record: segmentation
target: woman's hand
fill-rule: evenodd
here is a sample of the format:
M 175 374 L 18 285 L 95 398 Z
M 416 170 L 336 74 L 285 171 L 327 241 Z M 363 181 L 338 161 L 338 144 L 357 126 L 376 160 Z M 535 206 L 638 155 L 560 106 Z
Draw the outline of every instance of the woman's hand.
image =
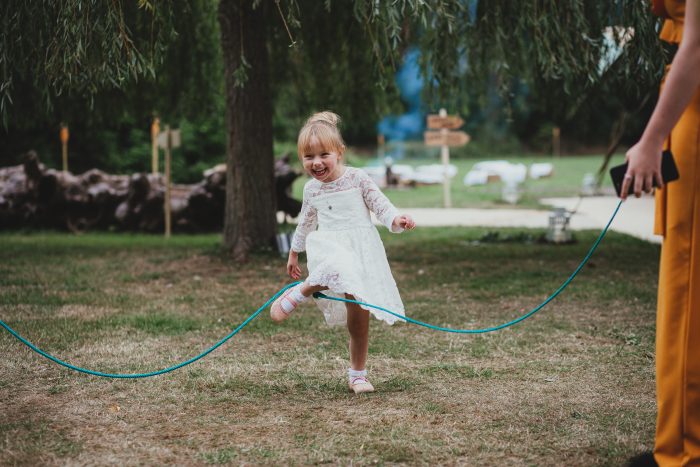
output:
M 414 221 L 411 216 L 407 215 L 398 215 L 394 220 L 392 224 L 392 229 L 401 229 L 410 230 L 414 229 L 416 225 Z
M 290 277 L 297 280 L 301 277 L 301 270 L 298 264 L 298 253 L 290 250 L 288 259 L 287 268 L 287 272 Z
M 642 192 L 649 193 L 653 187 L 653 181 L 656 180 L 657 186 L 661 187 L 663 184 L 661 173 L 661 167 L 662 145 L 648 142 L 643 139 L 627 151 L 626 158 L 628 165 L 628 169 L 622 184 L 621 193 L 621 197 L 623 200 L 627 198 L 630 185 L 633 183 L 633 188 L 635 197 L 640 197 Z

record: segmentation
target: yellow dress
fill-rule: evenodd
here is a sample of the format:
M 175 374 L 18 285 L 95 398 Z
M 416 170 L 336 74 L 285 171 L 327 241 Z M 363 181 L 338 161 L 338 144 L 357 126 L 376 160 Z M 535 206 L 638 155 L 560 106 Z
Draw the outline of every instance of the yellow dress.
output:
M 680 179 L 656 192 L 655 233 L 664 236 L 661 255 L 658 294 L 656 347 L 657 402 L 658 410 L 654 456 L 660 466 L 700 465 L 700 150 L 700 88 L 694 96 L 670 135 L 669 144 L 679 169 Z M 660 34 L 661 40 L 678 44 L 682 39 L 685 8 L 685 2 L 678 0 L 663 0 L 668 17 Z

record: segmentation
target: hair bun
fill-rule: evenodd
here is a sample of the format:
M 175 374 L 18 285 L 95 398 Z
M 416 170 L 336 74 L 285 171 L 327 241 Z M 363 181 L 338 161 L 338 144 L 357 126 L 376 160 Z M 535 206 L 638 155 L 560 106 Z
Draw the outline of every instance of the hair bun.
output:
M 314 114 L 309 117 L 299 133 L 297 144 L 297 151 L 300 158 L 309 153 L 312 141 L 316 141 L 314 144 L 316 148 L 320 145 L 327 151 L 335 151 L 339 155 L 343 155 L 345 148 L 345 144 L 338 128 L 340 121 L 340 117 L 335 113 L 328 111 L 323 111 Z
M 325 123 L 337 127 L 340 122 L 340 117 L 336 114 L 330 111 L 322 111 L 314 114 L 307 120 L 306 124 L 311 124 L 316 122 Z

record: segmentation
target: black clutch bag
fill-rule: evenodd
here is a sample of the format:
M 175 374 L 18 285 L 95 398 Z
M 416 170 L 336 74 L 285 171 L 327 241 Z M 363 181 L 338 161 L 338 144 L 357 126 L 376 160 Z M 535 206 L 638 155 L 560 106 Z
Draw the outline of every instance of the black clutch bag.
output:
M 670 150 L 667 150 L 662 153 L 661 173 L 664 184 L 671 182 L 679 178 L 679 173 L 671 152 Z M 627 171 L 628 165 L 627 163 L 610 168 L 610 175 L 618 197 L 620 197 L 624 177 Z M 630 183 L 628 194 L 633 194 L 634 183 Z M 653 181 L 653 186 L 658 187 L 655 178 Z

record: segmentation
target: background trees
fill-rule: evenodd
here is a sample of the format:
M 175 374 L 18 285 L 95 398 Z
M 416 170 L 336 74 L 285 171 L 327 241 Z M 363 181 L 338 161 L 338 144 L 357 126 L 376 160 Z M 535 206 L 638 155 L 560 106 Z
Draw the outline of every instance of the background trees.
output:
M 31 148 L 37 150 L 44 162 L 51 163 L 50 156 L 60 151 L 57 138 L 60 121 L 70 125 L 71 170 L 78 172 L 95 167 L 112 172 L 126 173 L 146 170 L 149 162 L 143 157 L 150 152 L 149 126 L 154 115 L 158 115 L 164 123 L 179 123 L 189 144 L 175 162 L 179 180 L 192 182 L 201 178 L 200 154 L 223 153 L 223 77 L 216 11 L 207 0 L 190 0 L 179 2 L 176 10 L 156 2 L 125 2 L 73 1 L 48 4 L 10 0 L 0 5 L 2 21 L 11 25 L 4 33 L 0 49 L 2 80 L 0 99 L 5 126 L 0 129 L 0 158 L 3 164 L 17 163 L 21 154 Z M 62 63 L 62 69 L 48 68 L 47 63 Z M 103 61 L 110 74 L 100 73 Z M 124 31 L 125 38 L 115 35 L 114 31 Z M 83 53 L 69 53 L 80 48 Z
M 73 129 L 71 143 L 75 171 L 100 165 L 102 169 L 134 170 L 148 161 L 135 158 L 148 140 L 147 128 L 154 113 L 169 122 L 182 121 L 188 142 L 177 174 L 189 178 L 225 151 L 229 168 L 225 244 L 241 260 L 253 248 L 269 244 L 275 230 L 272 194 L 272 138 L 293 139 L 301 122 L 313 110 L 330 107 L 345 117 L 344 134 L 352 143 L 374 140 L 374 125 L 381 113 L 401 106 L 391 79 L 407 45 L 420 48 L 421 66 L 427 82 L 425 103 L 431 110 L 443 105 L 464 115 L 476 115 L 495 95 L 505 123 L 524 140 L 539 134 L 543 125 L 560 125 L 585 139 L 608 126 L 612 115 L 634 110 L 659 80 L 663 58 L 647 3 L 634 0 L 584 2 L 530 1 L 514 4 L 506 0 L 434 1 L 403 0 L 398 2 L 282 0 L 278 1 L 188 0 L 176 4 L 145 0 L 118 2 L 72 0 L 55 4 L 9 0 L 0 7 L 3 27 L 0 39 L 0 107 L 6 127 L 0 136 L 3 161 L 10 161 L 27 148 L 49 149 L 59 121 L 68 121 Z

